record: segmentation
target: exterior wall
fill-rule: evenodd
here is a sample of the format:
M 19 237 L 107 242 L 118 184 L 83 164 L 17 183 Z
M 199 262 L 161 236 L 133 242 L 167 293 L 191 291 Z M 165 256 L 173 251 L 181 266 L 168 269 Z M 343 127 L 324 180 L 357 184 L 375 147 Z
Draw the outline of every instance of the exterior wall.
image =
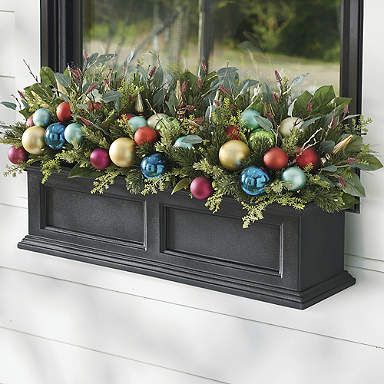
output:
M 143 276 L 19 250 L 15 246 L 27 231 L 25 178 L 9 179 L 0 178 L 0 384 L 82 383 L 102 384 L 137 383 L 143 384 L 268 383 L 305 384 L 335 383 L 378 384 L 384 381 L 382 365 L 384 358 L 384 273 L 384 192 L 384 171 L 374 176 L 363 176 L 369 195 L 362 202 L 361 215 L 348 214 L 346 261 L 349 270 L 358 279 L 355 286 L 305 311 L 300 311 Z M 0 100 L 8 99 L 8 95 L 29 82 L 22 59 L 26 60 L 36 72 L 39 65 L 39 0 L 0 0 L 0 36 L 2 51 L 0 58 Z M 377 150 L 384 154 L 384 139 L 380 124 L 384 124 L 381 91 L 384 87 L 384 80 L 379 71 L 384 67 L 384 55 L 377 42 L 384 32 L 381 16 L 384 6 L 380 0 L 368 0 L 365 7 L 364 70 L 364 112 L 375 120 L 369 140 L 378 144 Z M 0 121 L 12 120 L 16 115 L 0 108 Z M 6 148 L 0 147 L 0 168 L 5 164 Z

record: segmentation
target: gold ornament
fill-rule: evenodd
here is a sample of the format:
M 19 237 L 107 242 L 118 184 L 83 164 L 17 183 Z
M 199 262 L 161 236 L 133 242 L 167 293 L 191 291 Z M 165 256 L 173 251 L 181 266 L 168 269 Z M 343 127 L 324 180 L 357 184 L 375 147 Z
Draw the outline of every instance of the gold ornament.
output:
M 348 135 L 348 136 L 337 144 L 335 146 L 332 152 L 332 154 L 336 154 L 342 150 L 343 150 L 349 145 L 353 138 L 353 135 Z
M 158 124 L 161 120 L 168 117 L 166 114 L 160 113 L 156 113 L 148 118 L 147 123 L 148 126 L 154 129 L 157 128 L 158 130 L 161 126 L 161 124 Z
M 241 163 L 248 158 L 250 152 L 249 148 L 243 141 L 237 140 L 230 140 L 221 146 L 219 153 L 219 161 L 223 167 L 229 170 L 235 170 L 241 168 Z
M 115 140 L 111 145 L 109 151 L 109 155 L 111 160 L 116 166 L 124 168 L 132 166 L 134 162 L 135 158 L 135 145 L 134 141 L 129 138 L 122 137 Z
M 37 155 L 41 154 L 45 145 L 45 139 L 44 141 L 45 133 L 45 129 L 39 126 L 34 126 L 27 128 L 24 132 L 22 136 L 22 145 L 26 151 L 32 154 Z

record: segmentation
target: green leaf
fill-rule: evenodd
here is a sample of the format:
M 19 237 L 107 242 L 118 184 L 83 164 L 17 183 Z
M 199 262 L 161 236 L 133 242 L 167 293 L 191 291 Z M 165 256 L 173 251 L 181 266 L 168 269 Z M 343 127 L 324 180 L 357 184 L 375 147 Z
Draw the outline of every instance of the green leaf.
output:
M 112 90 L 110 90 L 103 94 L 102 99 L 105 103 L 111 102 L 115 102 L 120 99 L 121 95 L 120 92 Z
M 328 166 L 327 166 L 323 168 L 322 167 L 322 171 L 328 172 L 332 172 L 332 173 L 336 172 L 338 168 L 336 168 L 338 167 L 334 165 L 330 165 Z
M 69 88 L 71 84 L 71 79 L 67 76 L 65 74 L 59 73 L 55 73 L 54 75 L 57 82 L 61 85 L 66 88 Z
M 260 126 L 265 130 L 273 130 L 273 125 L 270 120 L 261 116 L 255 116 L 255 119 Z
M 326 153 L 330 154 L 333 150 L 335 146 L 335 142 L 331 140 L 327 140 L 322 142 L 321 142 L 319 147 L 319 151 L 322 153 Z
M 0 102 L 0 104 L 1 104 L 7 108 L 14 110 L 16 110 L 17 106 L 16 104 L 11 102 L 3 101 L 4 102 Z
M 325 106 L 333 100 L 334 100 L 336 96 L 335 93 L 333 86 L 323 86 L 316 90 L 316 91 L 313 97 L 313 101 L 314 107 L 321 107 Z
M 308 115 L 307 106 L 308 104 L 311 100 L 313 96 L 310 92 L 306 91 L 298 97 L 295 101 L 293 111 L 293 116 L 300 117 L 304 117 Z
M 336 97 L 334 100 L 336 106 L 346 106 L 350 104 L 352 100 L 351 98 L 343 97 Z
M 383 165 L 379 159 L 375 156 L 371 154 L 364 154 L 364 156 L 359 157 L 358 162 L 354 163 L 352 166 L 362 170 L 369 171 L 374 171 L 382 168 L 384 166 Z
M 365 195 L 365 190 L 361 182 L 359 177 L 356 173 L 352 172 L 346 177 L 345 178 L 345 183 L 340 185 L 342 186 L 341 187 L 344 192 L 353 196 L 360 197 L 364 197 Z
M 92 179 L 97 177 L 100 176 L 100 172 L 93 169 L 82 167 L 81 168 L 78 164 L 71 169 L 71 170 L 68 176 L 70 178 L 80 177 L 87 178 L 92 178 Z
M 317 121 L 322 118 L 322 116 L 319 116 L 312 118 L 304 121 L 300 128 L 303 129 L 304 129 L 311 125 Z
M 183 189 L 185 189 L 190 185 L 191 181 L 191 179 L 187 177 L 182 179 L 181 179 L 174 187 L 171 193 L 172 194 L 173 194 Z
M 198 144 L 202 142 L 203 140 L 200 136 L 196 135 L 187 135 L 181 139 L 182 142 L 190 144 Z
M 56 80 L 55 75 L 52 69 L 48 67 L 42 67 L 40 70 L 40 75 L 41 81 L 42 83 L 56 87 Z

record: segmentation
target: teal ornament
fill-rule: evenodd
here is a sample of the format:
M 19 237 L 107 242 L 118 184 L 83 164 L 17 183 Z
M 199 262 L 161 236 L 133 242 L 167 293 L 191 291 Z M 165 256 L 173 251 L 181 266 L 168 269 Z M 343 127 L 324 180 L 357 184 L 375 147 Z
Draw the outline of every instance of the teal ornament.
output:
M 65 142 L 64 134 L 65 128 L 64 124 L 58 123 L 53 123 L 46 128 L 45 135 L 45 141 L 47 145 L 51 148 L 55 150 L 59 150 L 64 146 Z
M 265 192 L 265 186 L 270 180 L 269 175 L 262 169 L 255 166 L 251 166 L 246 168 L 241 172 L 240 177 L 240 182 L 242 190 L 248 195 L 255 196 L 259 196 Z
M 81 144 L 83 137 L 83 130 L 81 125 L 77 123 L 71 123 L 65 128 L 64 135 L 66 141 L 71 144 L 75 147 L 77 147 Z
M 253 131 L 260 128 L 260 126 L 256 118 L 260 116 L 260 113 L 257 111 L 253 109 L 245 109 L 241 114 L 240 120 L 241 124 L 252 131 Z
M 306 183 L 306 176 L 305 174 L 300 168 L 296 167 L 292 167 L 288 168 L 283 172 L 281 176 L 281 180 L 285 182 L 286 184 L 287 189 L 291 191 L 296 191 L 304 187 Z
M 252 132 L 249 138 L 249 144 L 252 149 L 253 149 L 257 148 L 259 143 L 267 144 L 267 149 L 271 148 L 276 145 L 275 144 L 276 138 L 275 139 L 275 135 L 272 131 L 262 130 L 264 129 L 259 129 L 253 132 Z
M 144 117 L 140 116 L 135 116 L 128 120 L 129 125 L 130 125 L 134 132 L 139 128 L 146 126 L 147 126 L 147 121 Z
M 47 109 L 43 108 L 40 108 L 34 112 L 32 119 L 35 126 L 46 127 L 49 123 L 51 118 L 50 113 Z
M 182 136 L 178 138 L 175 142 L 173 146 L 177 148 L 181 148 L 192 149 L 194 144 L 200 144 L 203 140 L 200 136 L 196 135 L 185 135 L 187 136 Z
M 153 154 L 145 157 L 141 162 L 141 171 L 144 177 L 147 178 L 155 178 L 160 176 L 165 172 L 166 168 L 166 161 L 164 156 L 160 153 L 155 153 Z

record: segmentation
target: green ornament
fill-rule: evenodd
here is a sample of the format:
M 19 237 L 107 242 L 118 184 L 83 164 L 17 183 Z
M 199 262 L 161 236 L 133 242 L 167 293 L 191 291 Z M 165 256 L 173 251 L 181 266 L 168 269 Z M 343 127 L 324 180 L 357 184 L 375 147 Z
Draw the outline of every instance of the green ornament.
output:
M 241 124 L 252 131 L 256 131 L 255 130 L 260 128 L 260 126 L 256 118 L 260 116 L 260 113 L 257 111 L 253 109 L 245 109 L 241 114 L 240 120 Z
M 305 174 L 300 168 L 296 167 L 291 167 L 289 168 L 288 168 L 282 173 L 281 178 L 286 184 L 287 182 L 287 189 L 291 191 L 296 191 L 304 187 L 306 183 L 306 176 Z
M 268 149 L 272 148 L 275 144 L 275 139 L 276 141 L 275 135 L 272 131 L 268 131 L 260 129 L 255 131 L 250 135 L 249 140 L 249 144 L 252 149 L 256 149 L 259 148 L 260 144 L 262 144 L 264 149 Z

